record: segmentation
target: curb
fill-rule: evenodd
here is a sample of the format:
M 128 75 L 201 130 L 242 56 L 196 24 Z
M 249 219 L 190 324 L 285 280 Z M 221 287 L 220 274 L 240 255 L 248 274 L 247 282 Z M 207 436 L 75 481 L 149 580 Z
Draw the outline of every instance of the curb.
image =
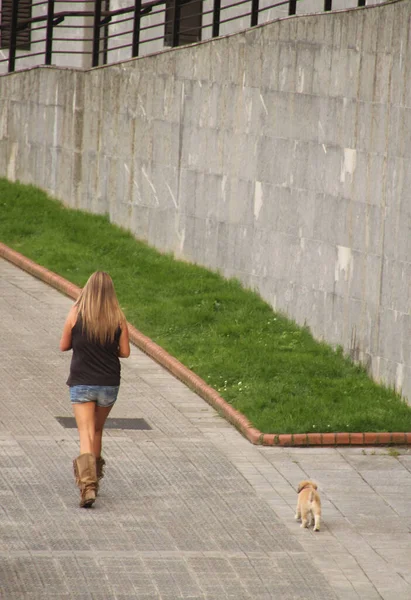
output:
M 411 432 L 355 433 L 318 433 L 296 434 L 264 434 L 254 427 L 245 416 L 230 405 L 212 388 L 197 375 L 132 325 L 128 323 L 130 341 L 179 379 L 214 408 L 228 421 L 233 425 L 252 443 L 258 445 L 283 447 L 334 446 L 354 446 L 411 445 Z M 23 255 L 0 242 L 0 256 L 73 299 L 77 298 L 81 288 L 53 272 L 29 259 Z

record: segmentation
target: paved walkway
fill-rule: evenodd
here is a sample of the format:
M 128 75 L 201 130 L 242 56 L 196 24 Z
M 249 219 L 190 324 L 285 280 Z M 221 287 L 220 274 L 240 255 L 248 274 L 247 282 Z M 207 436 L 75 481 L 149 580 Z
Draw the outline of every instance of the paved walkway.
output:
M 391 456 L 387 449 L 324 448 L 298 449 L 254 447 L 217 415 L 213 409 L 136 348 L 123 363 L 123 384 L 113 417 L 143 417 L 153 429 L 146 431 L 107 430 L 105 448 L 107 471 L 98 501 L 91 511 L 78 508 L 78 493 L 73 481 L 70 461 L 78 454 L 77 431 L 63 428 L 55 417 L 71 415 L 65 382 L 71 353 L 61 354 L 57 345 L 70 300 L 0 258 L 0 598 L 6 600 L 82 599 L 197 600 L 256 600 L 411 599 L 411 454 L 402 449 L 399 457 Z M 293 521 L 297 482 L 307 476 L 318 480 L 323 502 L 323 530 L 318 534 L 302 529 Z

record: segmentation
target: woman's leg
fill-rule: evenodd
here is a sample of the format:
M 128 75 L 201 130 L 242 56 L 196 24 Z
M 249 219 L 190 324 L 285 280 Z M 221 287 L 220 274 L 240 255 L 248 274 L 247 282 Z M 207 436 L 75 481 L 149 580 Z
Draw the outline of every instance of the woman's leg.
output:
M 94 443 L 95 445 L 96 415 L 96 406 L 95 402 L 85 402 L 81 403 L 73 404 L 73 410 L 76 421 L 79 434 L 80 446 L 80 454 L 89 453 L 95 456 Z
M 74 473 L 77 485 L 80 490 L 80 507 L 90 508 L 96 500 L 96 491 L 98 483 L 96 469 L 96 458 L 94 454 L 95 426 L 95 402 L 90 401 L 82 403 L 73 403 L 73 409 L 79 434 L 80 444 L 80 454 L 73 462 Z
M 101 456 L 102 442 L 102 437 L 103 433 L 104 425 L 109 414 L 113 406 L 104 407 L 102 406 L 96 406 L 95 411 L 95 431 L 93 451 L 94 455 L 98 458 Z

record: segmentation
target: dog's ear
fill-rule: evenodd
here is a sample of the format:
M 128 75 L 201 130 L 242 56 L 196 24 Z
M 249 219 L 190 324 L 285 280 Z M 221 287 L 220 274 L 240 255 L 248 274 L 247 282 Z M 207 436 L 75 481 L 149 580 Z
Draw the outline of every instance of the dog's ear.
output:
M 305 480 L 303 481 L 301 481 L 298 486 L 297 491 L 299 494 L 300 492 L 305 486 L 308 482 Z

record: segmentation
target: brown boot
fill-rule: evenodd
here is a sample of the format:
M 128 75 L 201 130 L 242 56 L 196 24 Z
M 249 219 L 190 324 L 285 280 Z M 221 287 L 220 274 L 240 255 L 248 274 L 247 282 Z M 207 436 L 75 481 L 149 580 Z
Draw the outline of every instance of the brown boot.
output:
M 97 475 L 96 472 L 96 460 L 93 454 L 85 453 L 77 457 L 73 462 L 74 473 L 77 485 L 80 489 L 80 507 L 84 507 L 86 508 L 91 507 L 95 500 L 96 496 Z
M 97 478 L 96 493 L 96 497 L 98 494 L 100 481 L 104 476 L 104 471 L 105 461 L 101 456 L 96 458 L 96 472 Z

